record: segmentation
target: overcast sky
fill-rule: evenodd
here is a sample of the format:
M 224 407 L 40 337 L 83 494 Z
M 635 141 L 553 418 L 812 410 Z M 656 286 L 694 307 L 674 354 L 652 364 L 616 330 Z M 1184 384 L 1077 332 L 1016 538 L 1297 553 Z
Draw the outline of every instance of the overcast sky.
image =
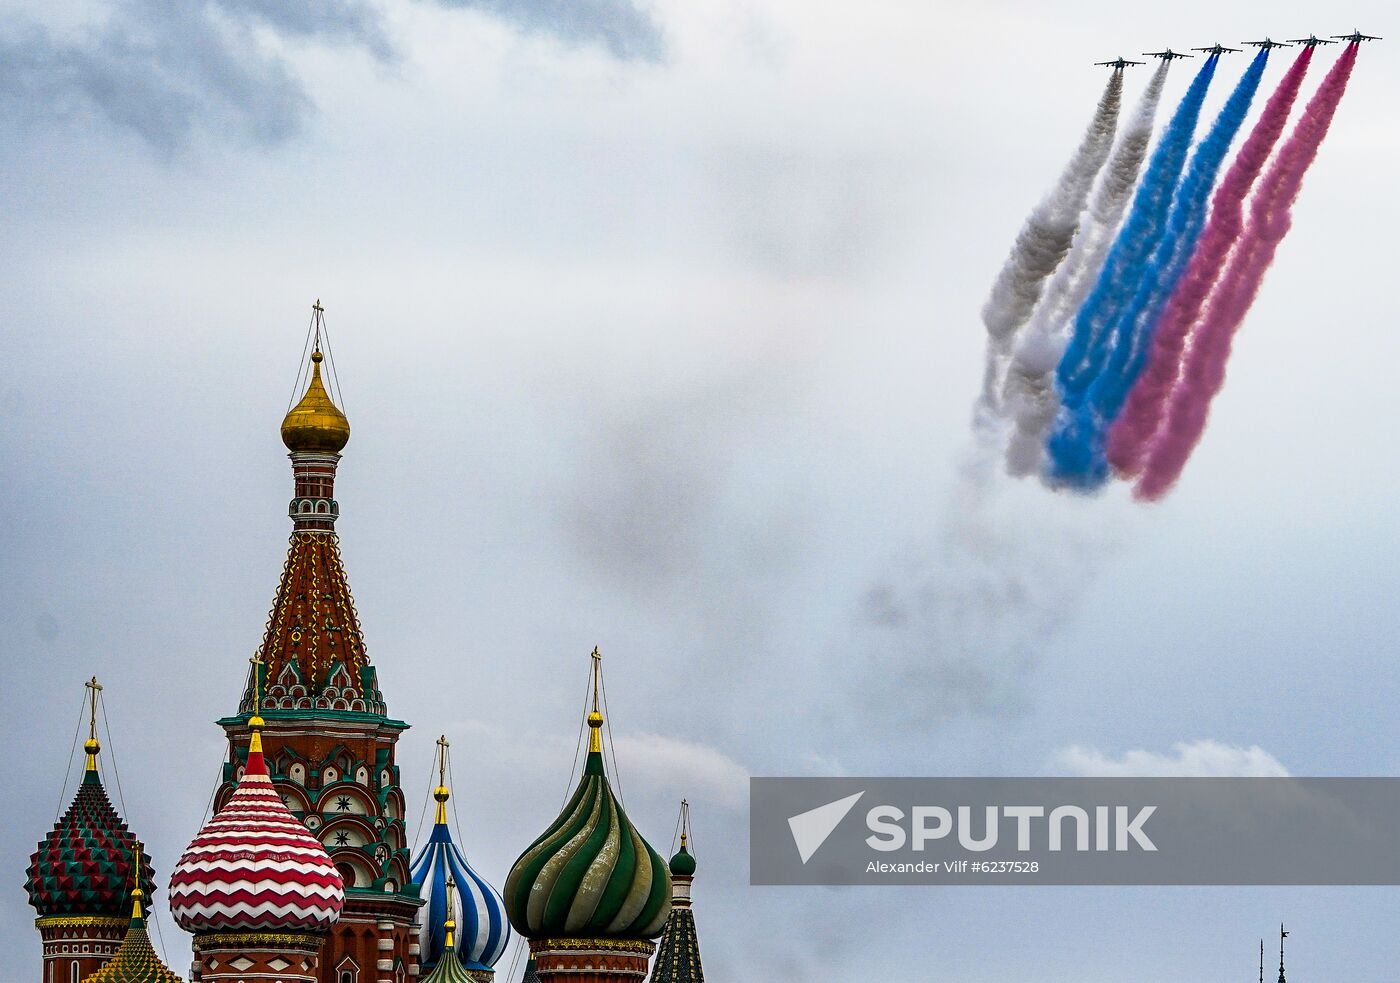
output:
M 1260 773 L 1394 775 L 1400 767 L 1395 397 L 1400 348 L 1394 272 L 1400 81 L 1391 40 L 1367 47 L 1237 352 L 1202 448 L 1168 502 L 1142 509 L 1118 489 L 1088 502 L 1016 485 L 973 507 L 958 490 L 983 342 L 977 311 L 1021 220 L 1072 151 L 1104 83 L 1090 63 L 1151 48 L 1352 30 L 1395 34 L 1388 3 L 1362 0 L 1334 22 L 1317 3 L 977 3 L 619 0 L 0 0 L 0 408 L 0 612 L 11 807 L 0 841 L 0 942 L 19 980 L 38 972 L 39 942 L 19 883 L 32 846 L 55 818 L 85 678 L 103 678 L 128 821 L 148 843 L 161 885 L 201 820 L 225 747 L 214 719 L 233 711 L 285 557 L 290 471 L 278 438 L 312 301 L 324 301 L 352 433 L 339 474 L 342 550 L 390 711 L 414 725 L 399 744 L 406 794 L 422 800 L 435 735 L 452 737 L 463 851 L 495 884 L 562 804 L 592 646 L 603 649 L 623 793 L 637 826 L 665 852 L 682 795 L 694 803 L 697 922 L 709 977 L 733 983 L 843 978 L 1088 983 L 1253 979 L 1256 940 L 1289 921 L 1296 979 L 1389 980 L 1400 957 L 1395 889 L 757 889 L 746 886 L 749 774 Z M 169 961 L 186 973 L 188 941 L 162 916 Z M 1246 62 L 1225 60 L 1208 117 Z M 1184 91 L 1190 66 L 1169 78 L 1164 115 Z

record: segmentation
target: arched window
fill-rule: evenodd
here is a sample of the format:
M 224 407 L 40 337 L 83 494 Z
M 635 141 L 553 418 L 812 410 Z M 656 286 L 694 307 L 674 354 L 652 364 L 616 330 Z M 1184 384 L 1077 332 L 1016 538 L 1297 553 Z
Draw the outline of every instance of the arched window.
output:
M 339 979 L 341 983 L 354 983 L 354 979 L 353 974 L 347 970 L 341 972 Z
M 346 863 L 337 863 L 336 867 L 342 878 L 345 889 L 355 887 L 356 879 L 355 869 L 350 865 Z
M 79 983 L 79 964 L 75 961 L 70 964 L 70 983 Z

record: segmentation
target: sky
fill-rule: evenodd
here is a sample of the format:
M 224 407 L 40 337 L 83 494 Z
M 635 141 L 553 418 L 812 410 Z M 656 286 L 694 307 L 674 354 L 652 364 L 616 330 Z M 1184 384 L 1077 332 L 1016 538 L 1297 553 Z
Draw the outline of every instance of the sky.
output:
M 1390 665 L 1400 620 L 1393 390 L 1400 349 L 1392 274 L 1400 138 L 1392 118 L 1400 77 L 1386 40 L 1366 49 L 1243 334 L 1203 445 L 1169 500 L 1143 508 L 1118 489 L 1088 500 L 1007 481 L 969 502 L 970 415 L 982 359 L 981 305 L 1018 227 L 1074 148 L 1104 83 L 1092 62 L 1149 49 L 1360 30 L 1392 35 L 1386 4 L 1360 0 L 1333 23 L 1315 3 L 907 3 L 815 4 L 786 0 L 306 0 L 0 1 L 0 409 L 0 617 L 11 817 L 0 834 L 0 936 L 18 979 L 39 969 L 39 944 L 21 886 L 28 856 L 72 791 L 70 748 L 87 677 L 105 683 L 108 782 L 163 878 L 200 825 L 226 749 L 215 719 L 232 712 L 285 558 L 290 472 L 279 438 L 313 301 L 323 302 L 352 436 L 339 471 L 340 542 L 370 652 L 392 713 L 412 723 L 398 750 L 408 800 L 427 797 L 434 738 L 451 738 L 463 852 L 494 883 L 563 804 L 592 648 L 603 651 L 621 789 L 634 823 L 665 853 L 682 796 L 693 803 L 697 922 L 708 975 L 735 983 L 819 978 L 1097 981 L 1254 978 L 1257 940 L 1288 921 L 1295 979 L 1387 980 L 1399 958 L 1394 889 L 752 888 L 746 883 L 749 775 L 1397 774 L 1400 686 Z M 164 914 L 158 934 L 171 965 L 186 972 L 189 942 Z M 1163 106 L 1181 98 L 1189 72 L 1172 72 Z M 1147 78 L 1127 76 L 1129 104 Z

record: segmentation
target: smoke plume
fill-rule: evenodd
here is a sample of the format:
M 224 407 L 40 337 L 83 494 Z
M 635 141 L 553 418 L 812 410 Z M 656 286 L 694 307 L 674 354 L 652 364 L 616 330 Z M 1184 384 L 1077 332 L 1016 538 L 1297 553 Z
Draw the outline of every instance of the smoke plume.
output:
M 1007 472 L 1019 477 L 1039 472 L 1043 456 L 1043 443 L 1059 407 L 1052 376 L 1066 345 L 1066 320 L 1083 302 L 1103 263 L 1136 183 L 1150 142 L 1157 108 L 1170 63 L 1163 60 L 1154 73 L 1132 117 L 1101 174 L 1072 249 L 1051 280 L 1011 360 L 1003 387 L 1002 402 L 1015 424 L 1006 453 Z
M 1144 455 L 1157 432 L 1166 402 L 1178 379 L 1182 359 L 1192 329 L 1207 298 L 1219 278 L 1244 226 L 1244 201 L 1264 167 L 1285 126 L 1311 60 L 1313 48 L 1303 49 L 1268 101 L 1260 117 L 1215 194 L 1209 221 L 1189 266 L 1167 304 L 1156 329 L 1147 363 L 1109 434 L 1107 449 L 1108 460 L 1119 476 L 1134 477 L 1141 471 Z
M 982 310 L 982 317 L 988 338 L 983 388 L 976 407 L 975 420 L 979 432 L 991 427 L 993 419 L 1000 416 L 1000 390 L 1002 371 L 1017 334 L 1029 318 L 1040 297 L 1044 283 L 1066 257 L 1095 178 L 1111 149 L 1121 102 L 1122 74 L 1115 70 L 1106 85 L 1085 135 L 1054 187 L 1028 216 Z
M 1250 219 L 1228 267 L 1211 298 L 1183 368 L 1183 378 L 1171 398 L 1163 431 L 1153 446 L 1134 494 L 1141 499 L 1156 500 L 1166 493 L 1176 481 L 1205 428 L 1211 401 L 1223 386 L 1233 338 L 1253 302 L 1278 247 L 1291 225 L 1291 206 L 1329 128 L 1355 65 L 1358 45 L 1350 43 L 1307 106 L 1252 202 Z
M 1134 295 L 1152 252 L 1164 232 L 1165 218 L 1183 168 L 1205 95 L 1213 76 L 1218 59 L 1210 58 L 1200 70 L 1167 126 L 1150 162 L 1126 222 L 1116 240 L 1090 297 L 1079 311 L 1069 345 L 1057 369 L 1057 381 L 1063 406 L 1045 447 L 1049 458 L 1047 479 L 1056 484 L 1074 484 L 1091 469 L 1089 442 L 1082 430 L 1083 421 L 1078 412 L 1087 395 L 1089 386 L 1102 370 L 1116 341 L 1112 328 Z
M 1115 420 L 1142 367 L 1161 312 L 1191 258 L 1207 216 L 1209 195 L 1226 154 L 1247 114 L 1266 65 L 1268 51 L 1261 49 L 1244 73 L 1203 140 L 1196 146 L 1186 173 L 1173 198 L 1164 233 L 1154 249 L 1134 295 L 1114 329 L 1116 341 L 1103 370 L 1091 385 L 1085 403 L 1079 408 L 1076 432 L 1085 443 L 1083 458 L 1089 462 L 1089 472 L 1074 476 L 1079 483 L 1096 488 L 1109 477 L 1103 444 L 1106 427 Z

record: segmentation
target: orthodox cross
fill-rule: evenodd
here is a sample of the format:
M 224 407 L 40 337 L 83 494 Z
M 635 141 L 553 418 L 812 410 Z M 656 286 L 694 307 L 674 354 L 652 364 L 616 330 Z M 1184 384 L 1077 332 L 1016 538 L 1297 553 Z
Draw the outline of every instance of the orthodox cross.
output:
M 98 682 L 97 677 L 93 677 L 83 685 L 89 690 L 90 728 L 90 741 L 97 741 L 96 719 L 98 695 L 103 689 L 102 685 Z

